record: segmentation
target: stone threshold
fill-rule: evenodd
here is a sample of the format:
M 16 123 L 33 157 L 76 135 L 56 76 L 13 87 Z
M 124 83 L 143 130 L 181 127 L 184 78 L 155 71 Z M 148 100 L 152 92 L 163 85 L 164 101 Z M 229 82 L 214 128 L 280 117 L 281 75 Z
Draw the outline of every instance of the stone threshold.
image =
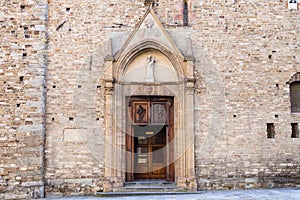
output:
M 150 195 L 154 196 L 155 195 L 178 195 L 195 194 L 199 194 L 199 192 L 191 192 L 186 189 L 188 188 L 182 188 L 177 186 L 175 182 L 171 182 L 163 180 L 139 180 L 141 181 L 126 182 L 123 187 L 113 188 L 113 192 L 98 192 L 97 191 L 96 196 L 103 197 L 112 197 L 133 196 L 141 196 Z
M 154 196 L 171 195 L 182 195 L 195 194 L 199 194 L 202 192 L 97 192 L 95 196 L 98 197 L 118 197 L 135 196 Z

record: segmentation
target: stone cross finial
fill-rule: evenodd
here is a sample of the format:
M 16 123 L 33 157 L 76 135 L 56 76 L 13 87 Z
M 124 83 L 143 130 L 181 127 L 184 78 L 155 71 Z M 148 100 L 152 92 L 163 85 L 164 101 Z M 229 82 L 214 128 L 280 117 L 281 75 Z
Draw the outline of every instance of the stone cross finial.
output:
M 155 0 L 145 0 L 144 3 L 145 5 L 151 8 L 154 6 Z

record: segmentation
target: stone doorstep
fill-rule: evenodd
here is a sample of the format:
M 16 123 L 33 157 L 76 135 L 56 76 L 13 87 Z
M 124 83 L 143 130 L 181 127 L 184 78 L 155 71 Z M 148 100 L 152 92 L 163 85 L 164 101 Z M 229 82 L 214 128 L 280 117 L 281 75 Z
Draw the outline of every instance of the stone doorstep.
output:
M 96 193 L 96 196 L 107 197 L 128 196 L 132 196 L 153 195 L 169 195 L 190 194 L 196 194 L 199 192 L 188 192 L 186 188 L 183 188 L 177 187 L 176 183 L 172 182 L 162 181 L 137 181 L 135 182 L 128 182 L 124 184 L 124 187 L 115 188 L 114 187 L 113 192 L 105 192 L 107 193 L 100 192 Z
M 95 196 L 98 197 L 117 197 L 134 196 L 153 196 L 170 195 L 180 195 L 195 194 L 199 194 L 202 192 L 97 192 Z
M 134 181 L 132 182 L 126 182 L 124 185 L 125 188 L 136 187 L 136 188 L 141 187 L 172 187 L 170 186 L 176 187 L 176 183 L 175 182 L 163 181 Z

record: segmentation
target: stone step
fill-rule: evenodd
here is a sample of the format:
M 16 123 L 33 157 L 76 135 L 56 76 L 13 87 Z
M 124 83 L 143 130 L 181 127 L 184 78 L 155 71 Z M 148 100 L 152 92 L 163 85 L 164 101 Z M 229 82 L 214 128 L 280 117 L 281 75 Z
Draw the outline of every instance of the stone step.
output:
M 137 181 L 135 182 L 129 182 L 125 183 L 123 187 L 115 188 L 114 187 L 113 192 L 137 192 L 141 193 L 145 192 L 149 193 L 150 192 L 162 192 L 160 193 L 169 192 L 180 192 L 185 191 L 184 189 L 180 188 L 177 187 L 176 183 L 172 182 L 162 181 Z
M 100 197 L 117 197 L 134 196 L 152 196 L 171 195 L 181 195 L 194 194 L 198 194 L 201 192 L 97 192 L 95 196 Z
M 153 186 L 151 187 L 129 187 L 115 188 L 114 187 L 113 192 L 178 192 L 179 189 L 176 187 L 157 187 Z
M 149 181 L 145 180 L 147 181 L 141 181 L 129 182 L 125 183 L 123 187 L 115 188 L 114 188 L 112 192 L 108 192 L 106 193 L 100 192 L 96 194 L 96 196 L 107 197 L 128 196 L 150 195 L 169 195 L 190 194 L 197 194 L 194 192 L 188 192 L 188 190 L 184 188 L 177 187 L 176 183 L 172 182 L 164 181 Z
M 172 186 L 176 187 L 176 183 L 175 182 L 163 181 L 136 181 L 132 182 L 126 182 L 124 185 L 124 187 L 174 187 Z

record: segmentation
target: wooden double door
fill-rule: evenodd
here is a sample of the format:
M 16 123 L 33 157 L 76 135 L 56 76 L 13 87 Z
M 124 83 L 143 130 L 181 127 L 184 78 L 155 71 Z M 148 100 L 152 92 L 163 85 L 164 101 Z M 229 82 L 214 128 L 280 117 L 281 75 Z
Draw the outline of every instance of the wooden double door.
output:
M 126 146 L 127 154 L 126 164 L 127 170 L 126 177 L 126 181 L 159 179 L 171 181 L 174 181 L 174 148 L 173 141 L 174 137 L 173 124 L 174 113 L 173 108 L 173 97 L 149 97 L 141 96 L 139 97 L 131 97 L 127 99 L 128 103 L 127 124 Z

